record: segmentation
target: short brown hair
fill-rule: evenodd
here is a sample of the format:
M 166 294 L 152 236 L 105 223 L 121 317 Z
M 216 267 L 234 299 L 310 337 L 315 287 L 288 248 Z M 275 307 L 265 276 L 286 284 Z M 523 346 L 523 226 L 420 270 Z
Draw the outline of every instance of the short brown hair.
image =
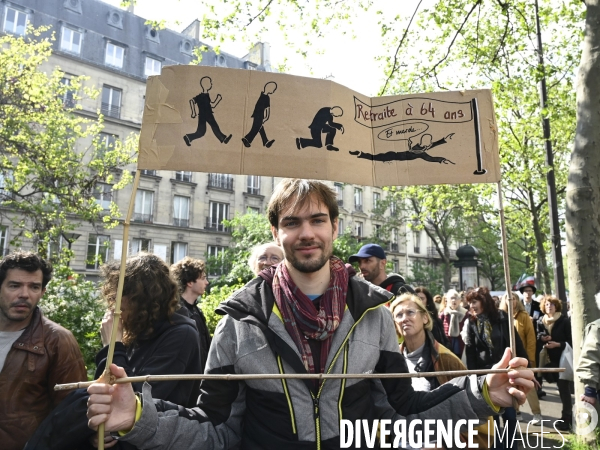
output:
M 561 312 L 562 310 L 562 303 L 557 297 L 550 295 L 545 295 L 540 302 L 540 308 L 542 312 L 542 313 L 546 314 L 545 305 L 546 302 L 549 301 L 553 304 L 554 304 L 556 308 L 556 312 Z
M 179 299 L 177 285 L 170 274 L 168 265 L 156 255 L 144 253 L 139 253 L 135 256 L 127 258 L 122 296 L 127 298 L 128 310 L 132 312 L 127 314 L 123 321 L 123 342 L 127 347 L 136 342 L 138 338 L 150 335 L 154 330 L 153 328 L 158 321 L 168 319 L 172 316 L 179 305 Z M 120 272 L 120 262 L 113 261 L 101 266 L 101 273 L 104 280 L 100 290 L 110 309 L 114 308 Z
M 332 223 L 339 217 L 339 211 L 336 194 L 330 187 L 321 181 L 313 180 L 287 178 L 283 180 L 277 185 L 269 202 L 267 213 L 270 224 L 277 229 L 280 212 L 289 207 L 296 208 L 301 208 L 314 197 L 328 208 L 330 219 Z
M 26 271 L 32 273 L 38 270 L 42 270 L 42 288 L 45 288 L 52 277 L 52 273 L 53 269 L 51 263 L 47 261 L 35 253 L 28 251 L 22 251 L 21 250 L 12 252 L 4 257 L 0 262 L 0 287 L 6 278 L 7 272 L 12 269 L 17 269 Z
M 205 273 L 205 265 L 204 261 L 187 256 L 171 266 L 170 271 L 178 285 L 180 292 L 183 293 L 187 287 L 187 283 L 194 282 Z

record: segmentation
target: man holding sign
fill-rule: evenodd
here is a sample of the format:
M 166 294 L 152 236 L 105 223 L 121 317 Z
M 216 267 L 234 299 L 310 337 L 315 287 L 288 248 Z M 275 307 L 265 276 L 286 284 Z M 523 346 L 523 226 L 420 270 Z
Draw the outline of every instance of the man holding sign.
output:
M 393 295 L 354 276 L 354 272 L 331 254 L 338 231 L 338 207 L 335 193 L 323 182 L 286 178 L 277 186 L 267 209 L 274 239 L 284 250 L 284 262 L 263 272 L 221 305 L 217 311 L 225 315 L 215 332 L 206 369 L 208 374 L 349 373 L 407 373 L 407 366 L 399 351 L 391 313 L 383 306 Z M 391 419 L 395 421 L 433 419 L 467 420 L 487 417 L 512 404 L 513 396 L 522 404 L 533 385 L 531 371 L 525 369 L 480 377 L 458 378 L 430 392 L 414 392 L 409 378 L 304 380 L 300 379 L 248 379 L 242 382 L 203 380 L 198 407 L 190 409 L 152 398 L 150 386 L 145 384 L 142 395 L 136 396 L 129 384 L 110 385 L 99 383 L 89 386 L 89 427 L 96 428 L 104 422 L 108 431 L 118 432 L 121 439 L 141 448 L 194 448 L 295 449 L 340 447 L 340 421 Z M 512 358 L 508 350 L 495 368 L 525 368 L 526 359 Z M 114 365 L 110 369 L 117 378 L 126 376 L 122 369 Z

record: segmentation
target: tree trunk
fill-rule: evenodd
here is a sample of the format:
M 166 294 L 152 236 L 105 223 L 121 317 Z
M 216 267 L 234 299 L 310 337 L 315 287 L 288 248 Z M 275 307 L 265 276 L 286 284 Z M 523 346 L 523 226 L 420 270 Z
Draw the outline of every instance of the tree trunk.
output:
M 535 208 L 533 204 L 531 206 L 532 224 L 534 235 L 537 261 L 536 270 L 541 274 L 542 278 L 537 278 L 538 289 L 542 288 L 546 294 L 552 294 L 552 286 L 547 263 L 546 252 L 544 248 L 544 243 L 546 239 L 541 229 L 541 225 L 538 217 L 539 209 Z
M 575 142 L 569 170 L 566 198 L 566 222 L 568 269 L 572 315 L 572 322 L 574 361 L 577 366 L 585 326 L 590 322 L 600 317 L 600 312 L 595 305 L 594 296 L 600 289 L 600 111 L 600 19 L 599 0 L 586 0 L 587 12 L 581 63 L 579 70 L 577 84 L 577 125 Z M 575 379 L 575 400 L 579 399 L 583 391 L 583 385 Z M 593 432 L 582 437 L 588 442 L 594 442 Z

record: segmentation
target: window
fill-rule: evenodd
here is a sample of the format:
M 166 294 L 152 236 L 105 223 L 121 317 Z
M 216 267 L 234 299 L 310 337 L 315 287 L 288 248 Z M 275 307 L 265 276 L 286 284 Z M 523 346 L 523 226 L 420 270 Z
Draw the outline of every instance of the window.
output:
M 395 200 L 390 203 L 390 214 L 392 217 L 396 217 L 397 215 L 397 208 Z
M 106 152 L 114 150 L 116 143 L 118 139 L 118 136 L 107 133 L 101 132 L 98 146 L 97 150 L 98 156 L 102 157 Z
M 52 239 L 48 242 L 46 252 L 47 250 L 46 257 L 48 259 L 55 264 L 64 247 L 65 243 L 68 247 L 68 243 L 61 234 L 57 239 Z
M 391 241 L 390 250 L 395 252 L 399 251 L 398 234 L 398 230 L 395 228 L 391 230 Z
M 86 269 L 98 270 L 101 265 L 108 260 L 108 255 L 110 240 L 109 236 L 103 235 L 89 234 L 86 264 Z
M 260 208 L 256 207 L 248 206 L 247 209 L 247 213 L 254 214 L 260 214 Z
M 71 79 L 67 77 L 63 77 L 60 82 L 65 86 L 65 89 L 61 96 L 61 99 L 64 107 L 69 108 L 75 108 L 75 90 L 68 88 L 71 84 Z
M 373 209 L 377 209 L 380 204 L 381 200 L 381 194 L 378 192 L 374 192 L 373 195 Z
M 420 243 L 421 231 L 419 230 L 413 230 L 413 247 L 414 253 L 420 253 Z
M 174 195 L 174 205 L 173 222 L 174 226 L 183 227 L 189 227 L 189 210 L 190 198 L 186 197 Z
M 4 29 L 5 32 L 19 35 L 24 36 L 26 33 L 27 19 L 27 14 L 22 11 L 8 7 L 6 7 L 6 12 L 5 16 Z
M 334 186 L 335 191 L 337 200 L 338 206 L 343 207 L 343 185 L 339 183 L 335 183 Z
M 150 243 L 151 243 L 150 239 L 140 238 L 136 238 L 132 239 L 131 247 L 131 251 L 130 252 L 132 256 L 135 255 L 140 252 L 149 252 L 150 250 Z
M 221 189 L 226 190 L 233 190 L 233 177 L 227 174 L 210 173 L 209 176 L 208 187 Z
M 112 200 L 112 185 L 103 183 L 98 183 L 94 189 L 93 196 L 98 204 L 105 210 L 109 210 Z
M 108 41 L 106 47 L 105 60 L 105 64 L 118 68 L 122 68 L 124 59 L 124 48 L 120 46 L 114 44 Z
M 247 179 L 247 192 L 248 194 L 259 195 L 260 193 L 260 176 L 248 176 Z
M 61 50 L 72 53 L 76 54 L 80 54 L 81 48 L 82 37 L 82 33 L 67 27 L 63 26 L 62 28 L 61 43 Z
M 228 212 L 229 204 L 224 203 L 212 202 L 212 200 L 209 204 L 209 216 L 207 219 L 206 229 L 223 232 L 228 232 L 228 230 L 222 222 L 223 220 L 228 218 Z
M 115 118 L 120 118 L 120 111 L 122 92 L 121 90 L 105 85 L 102 91 L 102 98 L 101 111 L 104 115 Z
M 188 244 L 183 242 L 173 242 L 171 248 L 171 259 L 172 263 L 176 263 L 188 255 Z
M 155 170 L 151 170 L 145 169 L 140 171 L 141 173 L 141 175 L 153 176 L 157 176 L 157 171 Z
M 358 188 L 355 188 L 354 193 L 354 203 L 355 211 L 357 211 L 362 212 L 363 208 L 363 193 L 362 189 Z
M 0 172 L 0 202 L 14 198 L 13 197 L 13 193 L 7 185 L 7 181 L 12 182 L 12 171 L 9 170 L 5 173 Z
M 2 257 L 8 253 L 8 227 L 1 224 L 0 229 L 0 253 Z
M 224 273 L 226 269 L 225 258 L 225 253 L 226 247 L 222 246 L 210 245 L 207 248 L 207 252 L 206 257 L 207 259 L 212 257 L 217 259 L 216 264 L 209 262 L 208 272 L 210 276 L 218 276 Z
M 161 71 L 161 67 L 162 65 L 161 61 L 155 59 L 150 57 L 146 56 L 145 63 L 145 76 L 158 75 L 160 75 Z
M 393 271 L 394 273 L 398 273 L 400 272 L 399 265 L 399 260 L 395 259 L 391 262 L 393 262 Z
M 342 218 L 338 218 L 338 234 L 339 236 L 343 235 L 344 231 L 344 221 Z
M 355 236 L 360 238 L 361 237 L 363 236 L 363 223 L 359 221 L 356 221 L 355 224 Z
M 376 224 L 374 225 L 375 231 L 375 237 L 380 238 L 381 238 L 381 226 L 380 224 Z
M 184 171 L 179 171 L 175 172 L 175 179 L 178 181 L 191 182 L 192 180 L 192 172 Z
M 154 192 L 145 190 L 138 190 L 136 193 L 135 205 L 134 208 L 134 221 L 138 222 L 151 223 L 153 222 L 153 218 L 152 214 L 153 210 L 153 196 Z

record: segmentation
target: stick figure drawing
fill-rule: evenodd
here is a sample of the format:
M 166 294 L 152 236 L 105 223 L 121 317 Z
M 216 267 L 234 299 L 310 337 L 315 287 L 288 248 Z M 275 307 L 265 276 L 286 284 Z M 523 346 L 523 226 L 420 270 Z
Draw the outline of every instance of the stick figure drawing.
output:
M 323 148 L 321 133 L 326 133 L 326 137 L 325 144 L 328 151 L 338 151 L 339 149 L 333 145 L 337 129 L 343 134 L 344 133 L 344 129 L 343 125 L 333 121 L 333 117 L 339 117 L 343 115 L 343 109 L 337 106 L 333 107 L 325 107 L 320 109 L 315 116 L 312 122 L 308 127 L 311 131 L 312 139 L 302 138 L 296 138 L 296 145 L 298 149 L 309 147 Z
M 359 151 L 350 151 L 349 153 L 357 158 L 366 159 L 373 161 L 381 161 L 385 162 L 394 161 L 409 161 L 418 159 L 422 159 L 429 162 L 434 162 L 446 164 L 454 164 L 454 162 L 442 157 L 438 157 L 430 156 L 427 151 L 437 146 L 447 143 L 455 133 L 451 133 L 445 137 L 432 143 L 433 138 L 431 134 L 422 134 L 419 144 L 413 144 L 412 139 L 408 139 L 409 151 L 397 152 L 392 151 L 384 153 L 372 155 L 372 154 Z
M 245 147 L 251 147 L 251 144 L 257 134 L 260 134 L 263 145 L 269 149 L 276 140 L 268 140 L 264 126 L 270 117 L 270 96 L 277 90 L 277 84 L 274 82 L 267 82 L 264 87 L 263 90 L 258 99 L 251 117 L 253 118 L 253 124 L 251 129 L 246 136 L 241 139 Z
M 232 136 L 231 134 L 227 136 L 222 133 L 214 116 L 213 111 L 222 99 L 221 94 L 217 94 L 215 100 L 211 101 L 209 92 L 212 88 L 212 81 L 210 77 L 204 76 L 200 81 L 202 92 L 189 101 L 191 112 L 191 118 L 198 118 L 198 124 L 196 132 L 184 135 L 183 138 L 187 146 L 191 146 L 191 141 L 201 138 L 205 135 L 208 124 L 219 141 L 224 144 L 228 143 Z

